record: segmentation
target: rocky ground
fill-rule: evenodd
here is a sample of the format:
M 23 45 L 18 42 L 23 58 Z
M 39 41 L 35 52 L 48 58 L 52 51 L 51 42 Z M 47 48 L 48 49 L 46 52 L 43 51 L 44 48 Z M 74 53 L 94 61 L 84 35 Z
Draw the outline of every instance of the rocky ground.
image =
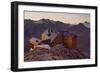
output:
M 87 54 L 83 51 L 79 49 L 76 48 L 75 50 L 75 48 L 71 49 L 65 47 L 61 44 L 60 44 L 58 45 L 57 45 L 49 49 L 45 48 L 35 48 L 35 49 L 31 51 L 25 52 L 24 56 L 24 60 L 25 62 L 36 61 L 41 61 L 54 60 L 63 60 L 76 59 L 85 59 L 89 58 Z

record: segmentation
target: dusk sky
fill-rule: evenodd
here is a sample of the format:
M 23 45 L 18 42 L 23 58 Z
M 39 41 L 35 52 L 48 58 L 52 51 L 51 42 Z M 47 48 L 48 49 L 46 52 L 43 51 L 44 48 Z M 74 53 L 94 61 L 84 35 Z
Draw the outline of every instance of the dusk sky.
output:
M 86 21 L 89 22 L 90 22 L 90 14 L 76 13 L 63 13 L 49 12 L 38 12 L 34 11 L 36 12 L 32 11 L 24 11 L 24 19 L 38 20 L 42 19 L 43 18 L 52 20 L 57 21 L 61 21 L 65 23 L 76 24 L 80 23 L 81 21 L 81 23 Z

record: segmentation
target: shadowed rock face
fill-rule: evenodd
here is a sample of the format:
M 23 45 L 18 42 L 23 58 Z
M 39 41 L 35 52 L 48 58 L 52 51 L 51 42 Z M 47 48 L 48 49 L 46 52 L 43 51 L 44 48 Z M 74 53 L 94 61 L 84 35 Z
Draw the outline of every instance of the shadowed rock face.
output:
M 40 61 L 55 60 L 73 59 L 85 59 L 90 58 L 90 28 L 85 27 L 83 23 L 82 25 L 82 23 L 77 25 L 71 26 L 68 24 L 63 23 L 59 21 L 54 21 L 43 19 L 44 20 L 36 21 L 28 20 L 24 20 L 24 25 L 25 23 L 24 28 L 24 51 L 25 49 L 24 56 L 24 60 L 25 62 L 30 61 Z M 39 37 L 41 33 L 43 33 L 46 29 L 51 28 L 59 32 L 62 31 L 69 31 L 73 34 L 77 35 L 78 39 L 77 37 L 77 48 L 73 49 L 70 49 L 66 47 L 65 46 L 64 44 L 60 44 L 55 46 L 53 46 L 49 49 L 45 48 L 37 48 L 32 51 L 29 51 L 29 43 L 28 43 L 29 41 L 28 40 L 32 37 L 34 37 L 41 38 Z
M 58 44 L 60 45 L 57 45 L 51 48 L 52 49 L 40 48 L 34 49 L 33 51 L 29 51 L 25 53 L 24 60 L 25 62 L 34 61 L 41 61 L 54 60 L 65 60 L 69 59 L 67 60 L 72 59 L 86 59 L 89 57 L 85 54 L 86 53 L 79 49 L 71 49 L 67 48 L 62 44 Z

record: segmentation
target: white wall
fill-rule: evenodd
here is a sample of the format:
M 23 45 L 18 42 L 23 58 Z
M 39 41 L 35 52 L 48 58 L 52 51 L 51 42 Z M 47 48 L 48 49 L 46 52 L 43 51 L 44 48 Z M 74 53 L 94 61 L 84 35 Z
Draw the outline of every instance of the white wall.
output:
M 10 18 L 11 20 L 10 16 L 11 18 L 10 11 L 10 2 L 14 0 L 0 0 L 0 73 L 11 73 L 10 69 L 9 71 L 10 67 L 10 52 L 11 54 L 10 49 L 10 28 L 11 30 L 10 23 Z M 73 4 L 86 5 L 91 5 L 98 6 L 99 8 L 97 9 L 100 9 L 100 7 L 99 3 L 100 5 L 100 0 L 22 0 L 20 1 L 25 1 L 40 2 L 55 3 L 69 4 Z M 48 73 L 52 73 L 50 72 L 55 73 L 55 72 L 58 73 L 62 73 L 60 72 L 67 73 L 65 72 L 70 73 L 81 73 L 79 72 L 84 73 L 88 73 L 86 72 L 91 73 L 91 72 L 95 73 L 99 73 L 100 72 L 99 67 L 100 69 L 100 66 L 96 67 L 86 68 L 81 68 L 67 69 L 53 70 L 37 71 L 34 72 L 38 73 L 45 73 L 43 72 Z M 100 10 L 99 11 L 98 13 L 100 13 Z M 97 37 L 100 37 L 100 33 L 99 36 Z M 100 16 L 100 14 L 97 15 Z M 98 25 L 100 23 L 99 21 Z M 100 26 L 100 25 L 98 26 L 99 28 Z M 98 51 L 100 52 L 100 50 L 100 49 Z M 100 53 L 99 53 L 98 55 L 100 55 Z M 32 73 L 32 71 L 29 72 Z M 100 18 L 99 16 L 98 19 Z M 100 32 L 100 27 L 99 30 Z M 99 38 L 98 40 L 100 40 Z M 98 47 L 100 48 L 100 46 Z M 99 59 L 100 61 L 100 58 Z

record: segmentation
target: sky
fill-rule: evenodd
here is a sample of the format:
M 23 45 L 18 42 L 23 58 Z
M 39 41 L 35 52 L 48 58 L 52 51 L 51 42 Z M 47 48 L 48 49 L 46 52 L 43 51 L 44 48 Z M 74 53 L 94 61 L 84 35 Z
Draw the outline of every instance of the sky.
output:
M 90 14 L 76 13 L 71 13 L 57 12 L 44 12 L 30 11 L 24 11 L 24 19 L 38 20 L 42 19 L 43 18 L 52 20 L 57 21 L 61 21 L 65 23 L 76 24 L 81 23 L 79 22 L 84 23 L 86 21 L 90 23 Z

